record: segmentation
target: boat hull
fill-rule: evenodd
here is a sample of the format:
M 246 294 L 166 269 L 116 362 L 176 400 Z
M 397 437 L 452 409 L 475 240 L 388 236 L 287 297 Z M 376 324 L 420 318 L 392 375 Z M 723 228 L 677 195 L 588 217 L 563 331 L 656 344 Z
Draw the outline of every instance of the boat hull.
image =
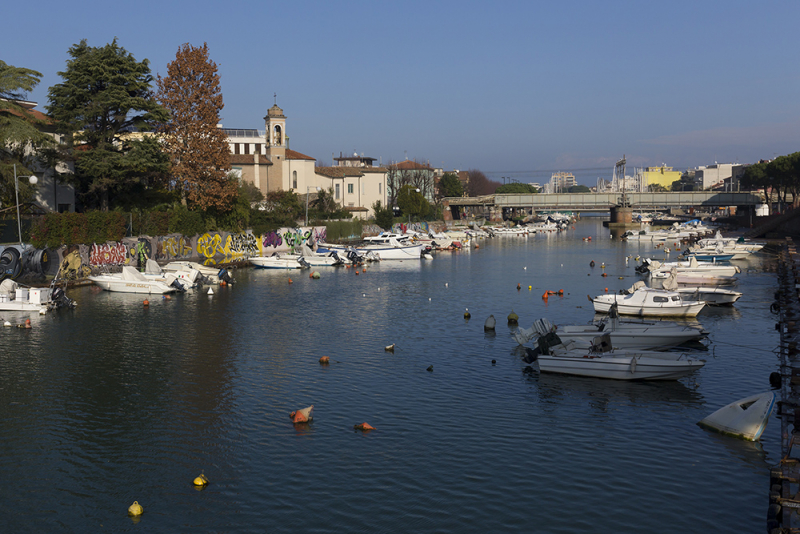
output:
M 616 301 L 619 314 L 624 315 L 647 317 L 696 317 L 699 312 L 704 308 L 706 302 L 699 302 L 683 303 L 679 306 L 673 305 L 669 306 L 659 307 L 652 305 L 627 304 L 621 296 Z M 597 299 L 593 299 L 594 310 L 598 313 L 608 313 L 611 307 L 615 301 L 611 299 L 601 300 Z M 616 297 L 616 295 L 610 295 L 610 297 Z
M 767 392 L 742 399 L 734 402 L 720 409 L 698 422 L 699 425 L 721 433 L 752 441 L 756 441 L 761 437 L 776 403 L 777 395 L 773 392 Z
M 109 291 L 127 293 L 154 294 L 165 294 L 175 292 L 176 288 L 172 287 L 160 282 L 147 282 L 123 280 L 100 275 L 98 276 L 90 276 L 87 278 L 103 289 Z
M 685 376 L 702 367 L 705 363 L 700 360 L 678 359 L 666 359 L 646 357 L 628 356 L 604 356 L 593 357 L 585 354 L 581 356 L 537 356 L 540 372 L 620 380 L 675 380 Z
M 574 341 L 579 344 L 588 347 L 598 335 L 609 334 L 612 347 L 616 349 L 661 350 L 678 346 L 689 341 L 696 341 L 705 337 L 706 333 L 697 328 L 677 326 L 671 327 L 652 326 L 634 330 L 607 330 L 599 331 L 596 326 L 589 325 L 585 326 L 573 326 L 559 327 L 555 333 L 564 342 Z

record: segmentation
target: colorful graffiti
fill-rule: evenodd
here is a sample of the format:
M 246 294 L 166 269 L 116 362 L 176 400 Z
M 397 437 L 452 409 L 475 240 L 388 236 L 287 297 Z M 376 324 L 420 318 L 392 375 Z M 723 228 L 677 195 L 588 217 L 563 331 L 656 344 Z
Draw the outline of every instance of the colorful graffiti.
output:
M 279 231 L 271 231 L 267 233 L 262 235 L 262 244 L 265 249 L 271 247 L 276 249 L 282 246 L 283 242 L 282 238 Z
M 122 265 L 128 263 L 128 251 L 126 246 L 121 243 L 108 243 L 100 245 L 96 244 L 92 244 L 89 261 L 91 266 Z
M 239 233 L 229 235 L 230 245 L 230 251 L 235 254 L 241 254 L 249 256 L 258 254 L 259 250 L 257 239 L 252 233 Z
M 191 257 L 194 248 L 190 239 L 178 234 L 159 238 L 158 257 L 162 259 L 170 260 L 175 259 L 185 259 Z

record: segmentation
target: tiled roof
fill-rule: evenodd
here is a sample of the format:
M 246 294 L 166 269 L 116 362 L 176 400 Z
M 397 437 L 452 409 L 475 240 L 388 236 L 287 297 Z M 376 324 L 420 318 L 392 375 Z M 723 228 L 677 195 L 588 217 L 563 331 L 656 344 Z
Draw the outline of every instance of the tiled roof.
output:
M 315 167 L 315 173 L 328 177 L 333 178 L 356 177 L 363 176 L 362 168 L 354 167 Z
M 368 208 L 362 207 L 345 207 L 345 211 L 346 210 L 350 212 L 365 212 L 369 211 Z
M 311 157 L 290 149 L 286 149 L 285 154 L 285 159 L 290 160 L 288 159 L 297 160 L 310 160 L 314 162 L 315 158 Z
M 231 165 L 254 165 L 255 163 L 254 155 L 240 154 L 229 154 L 230 160 Z M 272 163 L 267 157 L 262 155 L 258 155 L 258 164 L 263 165 L 272 165 Z
M 373 172 L 374 173 L 386 173 L 387 169 L 384 167 L 361 167 L 360 170 L 365 173 Z
M 17 101 L 16 104 L 24 108 L 25 108 L 25 113 L 16 109 L 0 109 L 1 112 L 6 112 L 18 117 L 24 117 L 31 118 L 51 124 L 53 122 L 51 118 L 38 110 L 32 109 L 31 104 L 35 105 L 36 104 L 24 101 Z
M 433 171 L 433 168 L 427 165 L 412 161 L 408 160 L 389 166 L 400 170 L 429 170 Z

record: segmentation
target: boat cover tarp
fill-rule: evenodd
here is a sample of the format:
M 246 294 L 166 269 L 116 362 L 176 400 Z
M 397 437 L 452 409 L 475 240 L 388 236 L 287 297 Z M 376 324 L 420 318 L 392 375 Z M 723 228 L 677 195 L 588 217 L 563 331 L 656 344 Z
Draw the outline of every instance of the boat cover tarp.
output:
M 638 290 L 639 289 L 646 287 L 646 284 L 642 281 L 636 281 L 627 291 L 627 293 L 631 294 Z
M 9 300 L 14 300 L 16 293 L 16 289 L 19 287 L 17 283 L 10 279 L 4 279 L 0 284 L 0 294 L 6 294 Z
M 662 288 L 666 290 L 674 290 L 678 288 L 677 277 L 677 269 L 673 267 L 670 272 L 667 278 L 663 281 Z
M 163 271 L 156 261 L 151 259 L 147 259 L 145 267 L 145 273 L 148 274 L 160 275 Z
M 140 281 L 148 282 L 147 278 L 141 273 L 134 268 L 130 266 L 122 266 L 122 279 L 129 281 Z

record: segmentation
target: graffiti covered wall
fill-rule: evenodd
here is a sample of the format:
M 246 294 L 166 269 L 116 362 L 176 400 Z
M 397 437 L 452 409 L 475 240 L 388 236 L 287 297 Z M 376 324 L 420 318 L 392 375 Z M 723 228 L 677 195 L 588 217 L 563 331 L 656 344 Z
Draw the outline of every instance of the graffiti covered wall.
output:
M 178 234 L 153 237 L 146 236 L 125 238 L 119 242 L 97 243 L 86 245 L 63 246 L 53 251 L 53 261 L 48 273 L 54 276 L 60 266 L 61 270 L 60 276 L 73 280 L 83 278 L 94 272 L 117 271 L 123 266 L 143 267 L 150 258 L 162 264 L 177 260 L 192 261 L 208 265 L 228 264 L 243 261 L 250 257 L 292 252 L 311 236 L 317 242 L 326 240 L 326 227 L 283 228 L 258 236 L 249 231 L 240 233 L 222 232 L 209 232 L 191 237 Z

